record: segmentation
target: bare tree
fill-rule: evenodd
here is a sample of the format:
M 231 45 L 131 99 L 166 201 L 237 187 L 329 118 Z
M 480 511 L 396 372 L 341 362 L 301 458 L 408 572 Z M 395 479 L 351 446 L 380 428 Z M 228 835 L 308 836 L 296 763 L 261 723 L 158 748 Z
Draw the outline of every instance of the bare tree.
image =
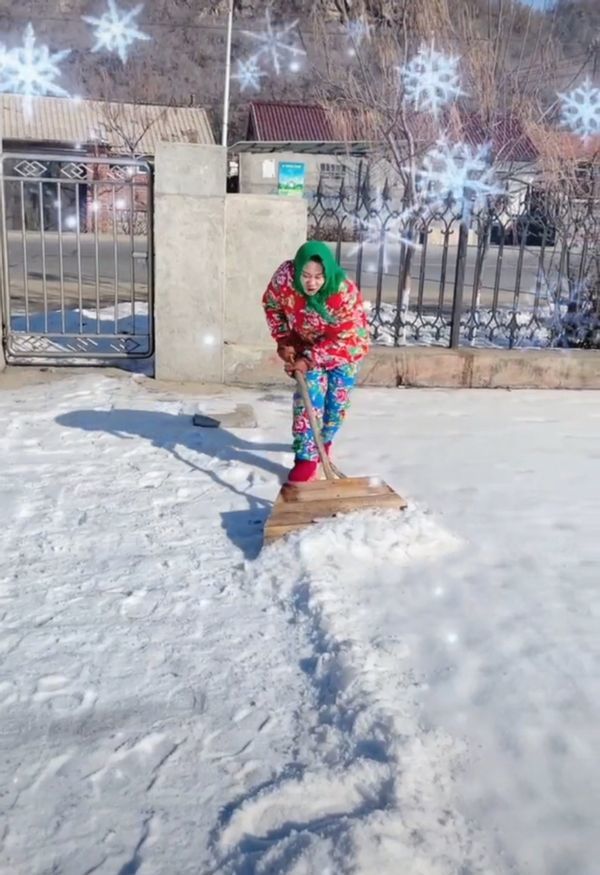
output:
M 102 231 L 110 231 L 115 223 L 121 233 L 147 234 L 148 229 L 148 199 L 147 170 L 143 160 L 148 154 L 152 154 L 151 141 L 156 141 L 159 128 L 169 110 L 168 106 L 155 106 L 148 103 L 145 98 L 151 91 L 151 82 L 141 75 L 133 77 L 130 102 L 110 100 L 111 78 L 103 70 L 100 77 L 102 99 L 95 104 L 97 114 L 91 136 L 91 145 L 98 156 L 133 159 L 126 165 L 117 161 L 113 163 L 101 162 L 94 163 L 91 168 L 91 178 L 93 182 L 93 203 L 92 222 Z
M 426 0 L 417 4 L 409 0 L 373 2 L 369 0 L 335 0 L 344 25 L 354 20 L 368 22 L 370 29 L 369 37 L 355 44 L 354 62 L 351 66 L 339 64 L 339 55 L 323 14 L 328 5 L 327 0 L 317 0 L 313 7 L 314 28 L 325 59 L 325 72 L 317 80 L 317 94 L 331 111 L 334 125 L 342 137 L 351 128 L 362 133 L 363 138 L 374 142 L 374 155 L 379 151 L 390 161 L 403 183 L 408 204 L 414 197 L 414 183 L 417 159 L 437 137 L 438 126 L 431 118 L 414 113 L 403 99 L 402 86 L 398 70 L 418 49 L 423 41 L 429 42 L 433 33 L 442 32 L 449 26 L 446 0 Z
M 169 111 L 169 106 L 156 107 L 147 99 L 153 90 L 149 79 L 140 73 L 131 83 L 131 99 L 127 102 L 110 100 L 111 80 L 105 72 L 100 75 L 102 84 L 100 91 L 102 97 L 98 122 L 98 139 L 110 144 L 111 151 L 117 154 L 141 158 L 148 150 L 143 148 L 146 140 L 152 129 L 159 127 Z
M 562 244 L 548 261 L 543 279 L 558 308 L 560 301 L 567 300 L 567 316 L 559 326 L 561 334 L 567 334 L 568 345 L 600 347 L 600 136 L 585 142 L 575 135 L 531 123 L 527 132 L 536 144 L 539 156 L 539 188 L 541 195 L 537 206 Z
M 490 140 L 497 140 L 496 162 L 510 162 L 514 138 L 493 137 L 509 118 L 516 122 L 540 120 L 557 105 L 551 106 L 552 83 L 563 62 L 555 36 L 556 14 L 545 15 L 514 0 L 464 0 L 459 4 L 446 0 L 334 0 L 341 24 L 359 20 L 370 23 L 370 35 L 355 46 L 354 63 L 340 64 L 334 38 L 330 35 L 326 10 L 331 9 L 328 0 L 316 0 L 313 11 L 315 33 L 326 60 L 324 74 L 317 79 L 320 100 L 338 116 L 339 131 L 344 132 L 349 112 L 356 120 L 355 128 L 363 131 L 366 138 L 376 140 L 404 182 L 409 200 L 414 196 L 414 180 L 419 159 L 441 134 L 448 133 L 456 138 L 469 133 L 469 121 L 474 118 Z M 409 97 L 406 81 L 399 73 L 423 46 L 434 46 L 441 53 L 459 60 L 462 95 L 442 113 L 426 112 Z M 526 135 L 519 124 L 514 128 L 522 138 Z
M 517 177 L 531 142 L 527 131 L 554 120 L 559 102 L 556 92 L 574 82 L 592 56 L 587 52 L 574 63 L 563 57 L 557 35 L 557 11 L 544 14 L 515 0 L 419 0 L 336 0 L 337 21 L 344 25 L 361 20 L 369 25 L 369 32 L 355 42 L 353 62 L 342 64 L 330 31 L 327 0 L 316 0 L 314 7 L 315 37 L 328 61 L 318 83 L 320 99 L 338 121 L 338 130 L 345 131 L 350 117 L 364 138 L 375 141 L 374 155 L 383 155 L 402 184 L 404 210 L 412 216 L 425 198 L 423 164 L 434 151 L 436 140 L 460 145 L 467 157 L 477 145 L 491 142 L 494 169 L 501 172 L 506 186 L 513 177 Z M 431 55 L 439 51 L 446 75 L 459 71 L 461 94 L 449 88 L 446 103 L 420 99 L 426 94 L 427 74 L 423 75 L 419 91 L 406 73 L 416 56 Z M 488 197 L 489 211 L 478 223 L 478 244 L 475 285 L 480 281 L 492 224 L 507 207 L 508 196 Z M 410 290 L 410 267 L 414 249 L 410 245 L 401 252 L 399 288 L 406 297 Z M 461 221 L 457 262 L 466 254 L 469 222 Z M 415 239 L 409 224 L 408 239 Z
M 101 112 L 100 134 L 110 142 L 112 150 L 119 154 L 140 157 L 147 153 L 147 149 L 142 148 L 146 139 L 151 130 L 156 127 L 168 112 L 168 108 L 164 107 L 159 110 L 138 104 L 112 103 L 103 103 Z
M 447 0 L 422 0 L 418 3 L 408 0 L 339 0 L 336 4 L 342 22 L 348 28 L 351 22 L 362 22 L 369 31 L 349 31 L 355 34 L 353 64 L 341 64 L 327 23 L 327 0 L 316 0 L 313 11 L 315 37 L 326 60 L 326 67 L 317 84 L 322 102 L 330 109 L 334 126 L 341 134 L 350 124 L 356 132 L 352 139 L 367 139 L 373 143 L 371 158 L 386 162 L 399 183 L 401 194 L 400 219 L 393 214 L 391 221 L 396 225 L 396 240 L 402 241 L 399 268 L 398 312 L 408 305 L 414 249 L 410 242 L 418 240 L 420 223 L 416 208 L 419 201 L 418 171 L 421 160 L 442 133 L 444 121 L 440 116 L 434 93 L 431 113 L 421 113 L 414 100 L 410 100 L 410 84 L 400 73 L 421 48 L 431 44 L 436 34 L 436 51 L 451 51 L 452 47 L 444 35 L 452 33 L 450 12 Z M 386 246 L 386 236 L 390 228 L 390 216 L 386 208 L 385 224 L 378 230 L 376 216 L 368 219 L 374 243 L 380 233 L 380 250 Z M 367 215 L 372 212 L 367 203 Z

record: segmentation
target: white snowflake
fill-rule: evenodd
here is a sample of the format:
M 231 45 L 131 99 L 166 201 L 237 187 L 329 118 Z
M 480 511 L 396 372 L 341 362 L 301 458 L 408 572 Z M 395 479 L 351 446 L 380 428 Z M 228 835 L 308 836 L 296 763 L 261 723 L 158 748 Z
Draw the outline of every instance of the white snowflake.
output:
M 458 58 L 437 52 L 432 44 L 431 48 L 423 47 L 412 60 L 399 70 L 404 90 L 405 98 L 410 101 L 416 110 L 430 112 L 436 117 L 442 108 L 464 93 L 461 88 L 457 67 L 459 62 Z
M 355 256 L 362 248 L 363 254 L 365 245 L 377 247 L 375 259 L 381 258 L 383 272 L 389 272 L 391 255 L 390 247 L 396 247 L 405 246 L 420 249 L 420 244 L 410 237 L 410 231 L 407 225 L 408 214 L 403 213 L 387 221 L 381 219 L 378 209 L 376 207 L 371 214 L 359 220 L 360 240 L 348 250 L 348 256 Z M 377 262 L 367 263 L 367 269 L 373 272 L 379 270 Z M 356 221 L 356 216 L 348 213 L 349 220 Z
M 580 307 L 589 295 L 589 282 L 585 279 L 574 279 L 556 272 L 550 275 L 542 268 L 538 273 L 535 287 L 530 294 L 548 302 L 548 305 L 558 307 L 562 306 L 566 307 L 570 304 Z
M 590 295 L 590 289 L 587 279 L 576 280 L 559 273 L 548 274 L 542 268 L 538 275 L 535 288 L 530 293 L 536 300 L 539 296 L 541 314 L 546 317 L 547 325 L 556 339 L 551 345 L 572 345 L 573 340 L 577 345 L 583 342 L 589 337 L 590 327 L 590 317 L 594 319 L 594 310 Z
M 449 206 L 453 208 L 468 228 L 470 226 L 472 214 L 484 208 L 489 197 L 500 195 L 504 190 L 497 184 L 491 164 L 489 146 L 485 145 L 473 147 L 465 143 L 450 144 L 442 138 L 436 145 L 425 154 L 421 168 L 417 175 L 417 187 L 422 206 L 429 212 Z
M 562 123 L 586 141 L 592 136 L 600 134 L 600 88 L 592 86 L 590 79 L 586 78 L 583 84 L 566 94 L 558 94 L 563 103 L 562 110 Z
M 346 34 L 349 44 L 348 52 L 352 55 L 356 54 L 356 49 L 359 49 L 365 39 L 370 39 L 370 24 L 366 19 L 361 18 L 348 21 L 345 25 Z
M 242 60 L 237 60 L 237 72 L 231 75 L 233 79 L 237 79 L 240 83 L 240 90 L 243 92 L 250 88 L 256 90 L 260 90 L 260 79 L 268 74 L 258 66 L 256 57 L 253 56 L 244 61 Z
M 296 59 L 307 54 L 300 47 L 292 45 L 287 41 L 289 34 L 295 30 L 298 24 L 298 20 L 279 28 L 273 25 L 269 7 L 265 13 L 265 30 L 259 34 L 249 31 L 242 31 L 242 34 L 258 42 L 260 46 L 254 57 L 257 61 L 264 56 L 268 56 L 272 64 L 275 73 L 280 74 L 281 70 L 282 58 L 286 55 Z M 290 69 L 297 70 L 299 65 L 297 61 L 290 64 Z
M 33 27 L 30 22 L 25 29 L 23 45 L 7 50 L 3 45 L 0 49 L 0 91 L 24 95 L 24 108 L 27 115 L 31 114 L 34 97 L 44 95 L 68 97 L 67 91 L 53 81 L 62 74 L 58 65 L 70 54 L 69 50 L 51 53 L 46 45 L 36 45 L 36 37 Z
M 122 62 L 126 63 L 128 47 L 136 40 L 148 41 L 152 37 L 140 31 L 132 20 L 139 15 L 143 8 L 143 3 L 126 12 L 119 9 L 116 4 L 115 0 L 108 0 L 108 10 L 99 18 L 87 16 L 83 16 L 83 20 L 94 26 L 96 42 L 92 49 L 93 53 L 103 49 L 112 52 L 116 52 Z

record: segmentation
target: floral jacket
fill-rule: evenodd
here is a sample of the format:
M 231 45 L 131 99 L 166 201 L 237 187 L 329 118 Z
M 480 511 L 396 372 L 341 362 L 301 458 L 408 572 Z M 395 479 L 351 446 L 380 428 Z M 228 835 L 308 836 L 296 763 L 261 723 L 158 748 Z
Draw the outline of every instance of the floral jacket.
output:
M 355 282 L 347 280 L 341 284 L 339 291 L 328 298 L 327 307 L 336 321 L 332 324 L 326 322 L 318 313 L 308 306 L 306 298 L 294 289 L 294 267 L 292 261 L 287 261 L 277 269 L 263 296 L 263 306 L 270 331 L 277 344 L 296 346 L 298 352 L 306 354 L 313 364 L 328 371 L 346 364 L 358 363 L 369 351 L 369 328 L 362 295 Z

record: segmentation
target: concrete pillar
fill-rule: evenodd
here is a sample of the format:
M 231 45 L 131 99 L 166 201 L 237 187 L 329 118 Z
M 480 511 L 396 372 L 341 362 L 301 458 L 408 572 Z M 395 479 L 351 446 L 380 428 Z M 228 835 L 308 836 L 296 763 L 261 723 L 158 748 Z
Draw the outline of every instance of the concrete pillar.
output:
M 265 289 L 274 272 L 283 261 L 293 258 L 298 248 L 306 241 L 307 225 L 307 205 L 305 199 L 276 196 L 234 194 L 226 198 L 226 285 L 224 315 L 224 382 L 244 382 L 254 369 L 253 362 L 264 354 L 275 355 L 275 347 L 267 327 L 261 300 Z
M 275 270 L 283 261 L 293 258 L 298 248 L 306 241 L 307 223 L 306 202 L 300 198 L 286 198 L 279 196 L 234 194 L 226 198 L 226 278 L 224 339 L 226 344 L 266 344 L 270 338 L 261 304 L 262 295 Z
M 225 204 L 226 150 L 220 146 L 161 143 L 157 148 L 155 159 L 155 340 L 156 344 L 155 373 L 158 379 L 181 381 L 190 380 L 221 383 L 223 379 L 223 317 L 225 270 Z

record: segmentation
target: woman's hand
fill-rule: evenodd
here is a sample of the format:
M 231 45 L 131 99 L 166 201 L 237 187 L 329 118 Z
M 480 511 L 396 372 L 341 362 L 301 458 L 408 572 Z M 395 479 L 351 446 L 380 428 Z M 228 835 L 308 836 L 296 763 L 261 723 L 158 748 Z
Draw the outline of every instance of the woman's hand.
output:
M 286 363 L 285 368 L 286 373 L 291 376 L 294 376 L 297 371 L 305 375 L 309 371 L 310 367 L 309 363 L 306 358 L 299 358 L 295 361 L 290 363 Z
M 277 354 L 286 364 L 290 364 L 294 362 L 296 357 L 296 350 L 294 346 L 282 344 L 277 347 Z

